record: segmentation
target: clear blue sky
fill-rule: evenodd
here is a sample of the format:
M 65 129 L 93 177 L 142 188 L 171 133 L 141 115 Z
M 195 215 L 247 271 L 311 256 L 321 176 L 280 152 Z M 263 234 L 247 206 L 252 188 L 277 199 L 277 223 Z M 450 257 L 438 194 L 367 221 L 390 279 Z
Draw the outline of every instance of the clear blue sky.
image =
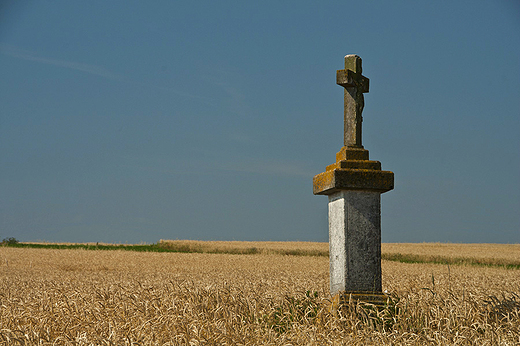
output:
M 359 54 L 363 59 L 363 72 L 370 80 L 370 93 L 365 94 L 363 142 L 372 159 L 381 161 L 383 169 L 395 172 L 395 189 L 382 195 L 382 236 L 384 242 L 520 242 L 520 3 L 516 1 L 73 1 L 1 1 L 0 15 L 0 238 L 13 236 L 22 241 L 116 242 L 121 243 L 154 242 L 160 239 L 328 241 L 327 197 L 312 195 L 312 177 L 333 162 L 342 144 L 343 118 L 343 88 L 335 84 L 335 70 L 343 68 L 345 54 Z

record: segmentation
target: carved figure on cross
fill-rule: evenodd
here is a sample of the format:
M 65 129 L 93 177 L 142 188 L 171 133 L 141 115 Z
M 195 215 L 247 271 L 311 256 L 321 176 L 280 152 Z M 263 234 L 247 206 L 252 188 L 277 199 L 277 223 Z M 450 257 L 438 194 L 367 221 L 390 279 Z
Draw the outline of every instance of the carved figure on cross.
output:
M 345 87 L 344 94 L 344 146 L 348 147 L 363 148 L 362 143 L 362 113 L 364 106 L 364 98 L 363 93 L 369 92 L 369 79 L 362 75 L 362 59 L 356 55 L 347 55 L 345 58 L 345 70 L 337 70 L 337 84 Z

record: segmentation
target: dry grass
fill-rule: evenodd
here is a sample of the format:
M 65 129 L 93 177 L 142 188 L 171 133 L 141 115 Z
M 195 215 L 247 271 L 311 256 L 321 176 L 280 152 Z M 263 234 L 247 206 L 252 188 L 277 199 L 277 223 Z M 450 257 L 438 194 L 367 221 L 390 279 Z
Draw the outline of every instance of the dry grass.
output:
M 442 243 L 382 243 L 382 258 L 387 260 L 405 262 L 432 263 L 479 265 L 499 266 L 520 269 L 520 244 L 464 244 Z M 256 242 L 234 241 L 216 241 L 210 242 L 187 240 L 161 240 L 158 246 L 181 252 L 210 253 L 251 254 L 274 254 L 308 256 L 328 256 L 328 243 L 316 242 Z
M 396 253 L 420 255 L 450 257 L 471 257 L 483 259 L 489 259 L 516 260 L 520 260 L 520 244 L 471 244 L 449 243 L 382 243 L 382 252 L 387 253 Z
M 185 240 L 160 240 L 159 246 L 170 249 L 173 249 L 182 252 L 209 253 L 247 254 L 267 254 L 315 256 L 328 256 L 328 243 L 318 242 L 281 242 L 267 241 L 263 242 L 247 241 L 213 241 L 209 242 L 205 241 Z
M 505 266 L 520 268 L 520 244 L 474 244 L 440 243 L 384 243 L 382 246 L 382 253 L 389 259 L 394 255 L 399 254 L 407 257 L 411 259 L 416 258 L 423 262 L 435 262 L 460 263 Z
M 383 287 L 396 296 L 398 313 L 387 310 L 380 313 L 357 309 L 329 312 L 328 277 L 328 258 L 323 256 L 285 256 L 274 254 L 246 255 L 166 253 L 152 253 L 117 251 L 23 249 L 0 247 L 0 345 L 24 344 L 33 345 L 221 345 L 516 345 L 520 344 L 520 278 L 517 270 L 469 266 L 451 266 L 431 264 L 411 264 L 383 261 Z

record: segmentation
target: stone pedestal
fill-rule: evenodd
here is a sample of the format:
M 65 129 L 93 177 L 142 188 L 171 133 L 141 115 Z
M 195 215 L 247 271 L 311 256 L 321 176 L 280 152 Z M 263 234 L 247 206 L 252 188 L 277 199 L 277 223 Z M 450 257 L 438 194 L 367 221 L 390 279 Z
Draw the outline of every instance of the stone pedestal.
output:
M 381 238 L 380 215 L 380 193 L 376 191 L 350 190 L 342 190 L 329 195 L 328 213 L 329 218 L 330 280 L 331 295 L 344 291 L 349 292 L 361 291 L 366 292 L 381 292 Z
M 337 162 L 326 167 L 326 171 L 315 176 L 313 182 L 314 194 L 323 195 L 328 195 L 330 282 L 330 288 L 332 296 L 340 293 L 381 293 L 381 208 L 380 197 L 382 193 L 393 189 L 394 175 L 391 171 L 381 171 L 381 162 L 369 160 L 367 149 L 343 147 L 336 155 Z

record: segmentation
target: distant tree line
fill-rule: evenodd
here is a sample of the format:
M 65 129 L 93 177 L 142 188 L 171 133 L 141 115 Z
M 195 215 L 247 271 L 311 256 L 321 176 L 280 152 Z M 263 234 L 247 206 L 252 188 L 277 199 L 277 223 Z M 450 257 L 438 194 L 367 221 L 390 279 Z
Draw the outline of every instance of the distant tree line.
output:
M 3 245 L 11 245 L 18 244 L 19 242 L 16 238 L 12 237 L 7 237 L 9 238 L 4 238 L 0 244 Z

